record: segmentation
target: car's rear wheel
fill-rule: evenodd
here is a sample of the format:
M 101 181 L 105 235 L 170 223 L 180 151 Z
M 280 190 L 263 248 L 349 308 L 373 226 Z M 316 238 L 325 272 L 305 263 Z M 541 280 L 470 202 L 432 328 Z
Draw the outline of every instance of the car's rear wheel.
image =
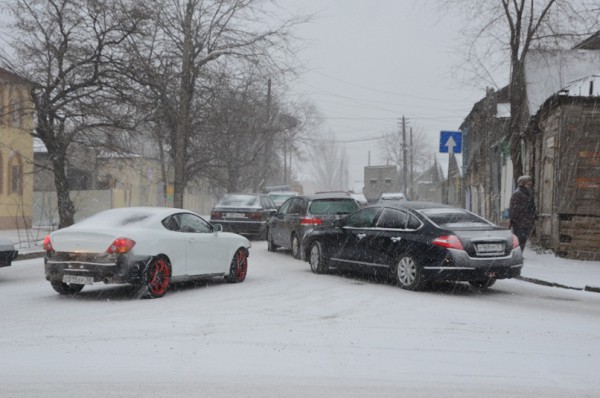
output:
M 396 264 L 393 268 L 393 278 L 398 285 L 403 289 L 417 291 L 415 290 L 420 290 L 425 286 L 426 282 L 425 278 L 423 276 L 420 266 L 413 256 L 407 255 L 403 255 L 398 260 Z
M 486 280 L 476 281 L 471 281 L 469 282 L 472 287 L 479 289 L 486 289 L 492 286 L 496 282 L 496 278 L 490 278 Z
M 248 256 L 245 250 L 240 248 L 235 253 L 231 262 L 229 275 L 226 278 L 228 282 L 232 283 L 236 283 L 243 282 L 245 279 L 247 274 L 248 260 L 247 261 Z
M 301 255 L 300 248 L 300 243 L 297 235 L 294 233 L 291 238 L 291 246 L 292 256 L 296 259 L 300 259 Z
M 83 289 L 84 285 L 82 284 L 67 284 L 60 281 L 50 281 L 51 285 L 53 289 L 57 292 L 62 295 L 73 295 L 80 292 Z
M 268 229 L 267 236 L 267 245 L 268 251 L 273 252 L 277 251 L 278 247 L 275 243 L 274 243 L 272 234 L 271 229 Z
M 320 242 L 316 241 L 311 244 L 309 259 L 309 262 L 312 272 L 318 274 L 323 274 L 327 272 L 329 268 L 329 259 L 324 255 L 323 248 Z
M 148 266 L 145 277 L 144 287 L 146 288 L 145 297 L 152 298 L 159 298 L 165 295 L 170 286 L 171 276 L 171 266 L 166 257 L 159 256 L 152 259 Z

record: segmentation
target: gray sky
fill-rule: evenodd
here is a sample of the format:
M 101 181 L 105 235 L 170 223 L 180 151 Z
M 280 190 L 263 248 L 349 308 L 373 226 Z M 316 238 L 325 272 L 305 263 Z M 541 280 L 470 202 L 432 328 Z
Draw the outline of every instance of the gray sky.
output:
M 432 154 L 439 148 L 439 134 L 441 130 L 456 130 L 475 102 L 484 97 L 484 88 L 478 89 L 459 83 L 455 76 L 458 54 L 458 31 L 461 23 L 458 17 L 450 15 L 441 16 L 436 8 L 439 1 L 382 0 L 280 0 L 279 4 L 284 8 L 304 13 L 319 13 L 314 21 L 297 29 L 298 36 L 308 41 L 307 48 L 298 55 L 308 69 L 294 85 L 294 94 L 311 99 L 325 116 L 324 131 L 333 131 L 338 141 L 344 145 L 349 159 L 350 187 L 362 191 L 363 169 L 368 163 L 370 154 L 371 165 L 385 164 L 377 137 L 399 128 L 399 119 L 404 115 L 414 129 L 426 133 L 430 140 Z M 304 167 L 300 175 L 308 175 L 309 171 Z

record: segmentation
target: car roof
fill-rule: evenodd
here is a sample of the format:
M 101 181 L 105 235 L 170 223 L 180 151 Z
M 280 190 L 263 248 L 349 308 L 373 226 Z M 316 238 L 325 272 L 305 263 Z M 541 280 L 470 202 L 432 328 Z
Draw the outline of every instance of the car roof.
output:
M 312 201 L 312 200 L 327 199 L 347 199 L 354 200 L 354 198 L 347 193 L 341 192 L 321 192 L 323 193 L 318 193 L 310 195 L 305 195 L 305 197 Z
M 375 206 L 391 207 L 402 208 L 409 208 L 414 210 L 418 210 L 436 208 L 454 208 L 454 207 L 444 204 L 432 202 L 416 201 L 412 201 L 390 200 L 385 203 L 380 203 Z

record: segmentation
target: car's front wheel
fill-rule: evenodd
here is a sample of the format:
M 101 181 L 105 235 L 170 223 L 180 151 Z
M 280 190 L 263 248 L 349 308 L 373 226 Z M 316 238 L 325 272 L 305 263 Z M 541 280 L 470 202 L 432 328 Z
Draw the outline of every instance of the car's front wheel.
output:
M 60 281 L 50 281 L 51 285 L 53 289 L 57 292 L 62 295 L 73 295 L 80 292 L 83 289 L 84 285 L 82 284 L 67 284 Z
M 232 283 L 236 283 L 243 282 L 245 279 L 247 274 L 248 260 L 248 256 L 246 251 L 240 248 L 235 253 L 230 265 L 230 270 L 229 274 L 226 278 L 228 282 Z
M 316 241 L 311 244 L 309 259 L 309 262 L 312 272 L 318 274 L 322 274 L 327 272 L 329 268 L 329 259 L 324 255 L 323 248 L 321 242 Z
M 159 298 L 165 295 L 170 285 L 171 277 L 171 266 L 168 260 L 163 255 L 152 259 L 147 268 L 145 276 L 144 286 L 146 289 L 145 296 L 149 298 Z
M 424 286 L 426 282 L 425 278 L 423 276 L 420 266 L 413 256 L 407 255 L 403 255 L 398 259 L 396 264 L 393 268 L 393 278 L 398 285 L 403 289 L 416 291 L 417 290 L 421 290 Z
M 300 247 L 300 243 L 297 234 L 293 233 L 291 239 L 291 246 L 292 256 L 296 259 L 300 259 L 301 255 Z

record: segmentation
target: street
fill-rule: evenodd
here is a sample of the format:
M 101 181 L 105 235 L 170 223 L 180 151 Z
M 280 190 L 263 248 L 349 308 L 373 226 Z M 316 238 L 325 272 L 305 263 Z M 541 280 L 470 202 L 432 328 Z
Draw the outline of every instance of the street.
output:
M 233 396 L 256 397 L 396 397 L 400 396 L 495 397 L 595 397 L 600 396 L 600 294 L 547 287 L 516 280 L 500 280 L 487 291 L 472 290 L 468 284 L 440 284 L 421 292 L 412 292 L 358 275 L 312 275 L 308 263 L 293 259 L 288 252 L 268 253 L 265 241 L 252 241 L 247 279 L 241 285 L 214 281 L 178 285 L 159 300 L 134 300 L 129 287 L 95 284 L 74 297 L 58 296 L 44 278 L 43 258 L 15 261 L 11 267 L 0 268 L 0 289 L 2 296 L 0 347 L 0 396 L 5 397 L 165 397 L 214 397 Z

